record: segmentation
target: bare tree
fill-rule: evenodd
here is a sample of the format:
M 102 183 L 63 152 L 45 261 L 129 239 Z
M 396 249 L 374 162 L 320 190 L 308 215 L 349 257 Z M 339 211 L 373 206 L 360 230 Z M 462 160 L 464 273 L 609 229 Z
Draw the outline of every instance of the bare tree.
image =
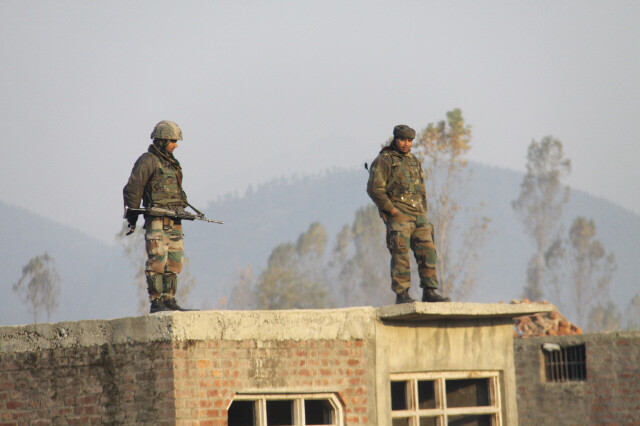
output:
M 563 306 L 563 300 L 569 301 L 571 307 L 575 311 L 577 324 L 584 326 L 589 311 L 590 328 L 594 331 L 609 329 L 617 322 L 619 327 L 621 317 L 612 309 L 616 307 L 608 301 L 608 292 L 616 267 L 615 258 L 612 253 L 607 253 L 601 242 L 596 239 L 596 226 L 593 220 L 578 216 L 573 222 L 567 238 L 556 240 L 552 245 L 551 253 L 546 254 L 546 264 L 554 275 L 564 284 L 556 289 L 558 305 Z
M 38 321 L 38 316 L 43 308 L 46 313 L 47 320 L 49 320 L 51 313 L 58 307 L 58 297 L 60 293 L 60 289 L 59 284 L 60 278 L 55 267 L 55 260 L 45 252 L 44 254 L 33 258 L 22 268 L 22 276 L 18 282 L 13 285 L 13 291 L 19 294 L 22 299 L 28 306 L 33 315 L 34 324 Z
M 227 305 L 231 309 L 245 310 L 252 309 L 256 306 L 255 297 L 255 280 L 251 266 L 246 267 L 238 270 L 236 283 L 232 289 L 230 297 Z
M 460 110 L 456 109 L 447 113 L 447 120 L 429 125 L 417 135 L 412 151 L 423 165 L 429 210 L 428 216 L 435 229 L 435 243 L 438 254 L 438 277 L 443 293 L 448 294 L 459 300 L 469 296 L 478 276 L 479 256 L 487 235 L 489 219 L 478 215 L 479 206 L 475 208 L 463 208 L 462 199 L 471 175 L 465 156 L 470 148 L 471 130 L 465 124 Z M 389 256 L 384 238 L 385 230 L 374 205 L 357 210 L 352 226 L 345 225 L 338 236 L 332 264 L 337 273 L 335 282 L 339 282 L 344 304 L 351 306 L 355 304 L 378 305 L 393 303 L 392 294 L 389 290 Z M 472 213 L 474 217 L 467 225 L 460 225 L 460 213 Z M 412 274 L 416 275 L 416 264 L 412 268 Z
M 588 316 L 587 330 L 591 332 L 601 332 L 619 330 L 621 327 L 622 318 L 620 313 L 615 304 L 610 301 L 606 304 L 598 304 L 591 309 Z
M 377 306 L 393 303 L 393 294 L 390 290 L 389 257 L 385 239 L 385 227 L 374 204 L 357 210 L 352 224 L 345 224 L 339 233 L 330 262 L 322 263 L 323 253 L 318 249 L 324 246 L 326 239 L 315 225 L 311 226 L 306 236 L 301 235 L 297 245 L 291 243 L 281 244 L 273 249 L 266 268 L 257 279 L 256 293 L 259 306 L 269 308 L 291 304 L 280 298 L 293 294 L 300 289 L 313 283 L 325 283 L 311 287 L 322 289 L 334 288 L 339 296 L 338 302 L 339 306 L 370 305 Z M 444 291 L 464 300 L 474 286 L 483 245 L 487 235 L 489 219 L 477 215 L 478 208 L 463 208 L 460 201 L 471 174 L 464 156 L 470 148 L 470 127 L 465 125 L 460 109 L 447 112 L 447 120 L 435 125 L 431 124 L 419 134 L 415 142 L 415 154 L 424 164 L 430 208 L 428 215 L 434 226 L 439 260 L 438 268 L 440 282 Z M 476 216 L 467 227 L 460 225 L 454 221 L 461 212 L 472 213 Z M 301 244 L 307 237 L 315 242 L 307 249 L 301 251 Z M 301 279 L 300 274 L 302 269 L 307 270 L 302 276 L 313 279 Z
M 629 330 L 640 330 L 640 294 L 636 294 L 629 302 L 624 314 L 624 318 L 626 322 L 625 328 Z
M 345 224 L 337 237 L 330 268 L 336 275 L 334 281 L 341 297 L 340 306 L 368 305 L 379 306 L 393 303 L 393 297 L 390 288 L 389 255 L 385 241 L 385 227 L 378 213 L 376 205 L 370 205 L 357 210 L 351 226 Z
M 133 267 L 135 272 L 134 277 L 134 286 L 136 290 L 137 300 L 137 310 L 138 314 L 144 314 L 148 309 L 149 304 L 146 280 L 145 269 L 146 254 L 144 233 L 140 232 L 135 232 L 127 237 L 128 225 L 124 223 L 120 232 L 116 236 L 116 240 L 121 246 L 129 262 Z
M 555 236 L 559 234 L 562 210 L 569 197 L 569 188 L 563 185 L 562 181 L 570 173 L 571 167 L 570 161 L 564 157 L 562 142 L 547 135 L 539 143 L 533 140 L 529 146 L 527 157 L 527 172 L 522 180 L 519 198 L 511 203 L 514 210 L 523 223 L 526 233 L 533 239 L 537 250 L 529 261 L 523 297 L 533 300 L 541 300 L 544 293 L 544 280 L 552 280 L 545 266 L 545 253 L 549 250 Z
M 585 314 L 589 306 L 596 300 L 602 300 L 608 297 L 608 290 L 611 284 L 612 275 L 616 268 L 614 255 L 606 252 L 601 242 L 595 238 L 596 232 L 596 227 L 593 220 L 588 220 L 582 217 L 577 217 L 572 224 L 569 234 L 569 253 L 568 257 L 572 279 L 573 301 L 579 324 L 584 324 Z
M 455 109 L 446 113 L 447 119 L 434 124 L 430 124 L 418 134 L 414 143 L 414 153 L 421 160 L 425 174 L 428 205 L 429 209 L 428 216 L 434 226 L 436 247 L 438 252 L 438 277 L 443 293 L 449 295 L 458 300 L 464 300 L 471 292 L 478 276 L 478 267 L 481 260 L 479 254 L 486 240 L 490 219 L 479 215 L 480 206 L 463 208 L 461 202 L 472 173 L 467 167 L 466 153 L 471 149 L 471 129 L 465 122 L 460 109 Z M 463 226 L 459 224 L 460 213 L 468 213 L 475 218 L 467 225 Z M 463 238 L 456 241 L 455 235 L 459 235 Z
M 196 285 L 196 278 L 191 274 L 190 269 L 190 259 L 184 255 L 183 262 L 183 267 L 181 272 L 178 276 L 178 285 L 177 290 L 181 299 L 188 300 L 192 290 L 193 290 Z

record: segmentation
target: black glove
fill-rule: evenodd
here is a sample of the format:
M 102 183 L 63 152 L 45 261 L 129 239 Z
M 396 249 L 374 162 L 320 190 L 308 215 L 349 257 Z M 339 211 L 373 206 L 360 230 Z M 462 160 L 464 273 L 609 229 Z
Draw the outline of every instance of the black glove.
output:
M 138 218 L 136 215 L 135 217 L 131 217 L 127 218 L 128 226 L 128 232 L 124 235 L 130 235 L 134 232 L 136 227 L 136 223 Z

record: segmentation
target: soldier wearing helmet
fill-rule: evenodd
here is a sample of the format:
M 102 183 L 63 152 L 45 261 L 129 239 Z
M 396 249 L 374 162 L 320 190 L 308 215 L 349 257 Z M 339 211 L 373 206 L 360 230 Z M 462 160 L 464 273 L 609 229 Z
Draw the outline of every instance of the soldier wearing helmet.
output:
M 386 236 L 387 246 L 391 255 L 390 269 L 392 290 L 396 293 L 396 304 L 415 302 L 408 294 L 411 285 L 410 258 L 411 249 L 417 261 L 423 302 L 447 302 L 451 300 L 436 293 L 439 286 L 436 271 L 437 256 L 433 238 L 433 227 L 426 217 L 427 207 L 424 174 L 419 160 L 410 152 L 413 140 L 416 135 L 415 130 L 406 125 L 396 125 L 393 130 L 393 139 L 389 146 L 383 148 L 371 166 L 367 189 L 367 193 L 376 205 L 387 229 Z
M 182 188 L 182 170 L 180 164 L 173 154 L 179 140 L 183 140 L 181 128 L 173 121 L 163 120 L 156 124 L 151 134 L 152 143 L 146 153 L 142 154 L 134 164 L 129 180 L 123 190 L 125 208 L 139 208 L 141 200 L 145 207 L 162 207 L 181 211 L 188 205 L 186 195 Z M 177 275 L 181 272 L 183 264 L 183 237 L 181 221 L 167 217 L 153 217 L 145 215 L 144 223 L 146 248 L 148 258 L 145 265 L 145 272 L 150 303 L 150 312 L 186 310 L 178 305 L 175 298 L 177 287 Z M 129 231 L 135 230 L 138 214 L 126 214 Z

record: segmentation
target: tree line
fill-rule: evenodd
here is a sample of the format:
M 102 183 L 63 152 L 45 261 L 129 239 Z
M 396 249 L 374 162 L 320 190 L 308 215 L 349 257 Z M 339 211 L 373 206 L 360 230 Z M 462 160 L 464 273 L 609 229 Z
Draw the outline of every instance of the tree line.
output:
M 533 301 L 549 300 L 563 310 L 575 310 L 577 323 L 590 332 L 640 327 L 640 294 L 635 296 L 622 313 L 608 297 L 616 266 L 614 254 L 607 251 L 597 236 L 595 220 L 582 216 L 574 218 L 568 230 L 562 229 L 563 208 L 570 198 L 570 188 L 565 182 L 571 171 L 571 163 L 564 153 L 562 143 L 551 135 L 538 141 L 532 140 L 527 150 L 526 172 L 521 183 L 519 197 L 512 202 L 513 210 L 536 248 L 527 265 L 521 297 Z M 256 274 L 249 265 L 239 271 L 226 307 L 233 309 L 271 309 L 322 308 L 367 305 L 377 306 L 394 303 L 389 288 L 389 256 L 384 238 L 385 231 L 375 206 L 371 205 L 356 210 L 352 223 L 344 225 L 329 249 L 327 232 L 320 222 L 315 222 L 294 241 L 282 243 L 273 248 L 265 268 Z M 483 205 L 463 207 L 464 196 L 471 176 L 466 157 L 471 147 L 471 126 L 466 124 L 459 108 L 446 113 L 446 119 L 428 125 L 417 134 L 411 151 L 421 160 L 426 177 L 429 217 L 435 228 L 435 241 L 438 252 L 438 277 L 443 293 L 458 301 L 467 300 L 476 284 L 476 279 L 485 243 L 490 236 L 491 220 L 482 214 Z M 472 220 L 461 221 L 462 214 Z
M 574 218 L 568 230 L 562 229 L 563 208 L 570 198 L 570 189 L 565 182 L 571 171 L 571 161 L 564 155 L 562 143 L 551 135 L 532 141 L 527 150 L 526 172 L 521 183 L 519 197 L 512 202 L 513 210 L 535 247 L 526 269 L 522 297 L 534 301 L 550 300 L 562 310 L 574 309 L 578 325 L 590 331 L 640 328 L 640 293 L 633 297 L 622 312 L 609 300 L 609 293 L 616 267 L 614 254 L 607 251 L 596 235 L 596 225 L 593 219 L 582 216 Z M 355 211 L 352 223 L 344 224 L 331 248 L 326 230 L 320 222 L 314 222 L 293 241 L 281 243 L 272 249 L 265 268 L 255 273 L 250 264 L 238 271 L 228 300 L 223 300 L 218 307 L 233 309 L 299 309 L 393 304 L 389 273 L 389 257 L 384 236 L 385 228 L 376 208 L 372 203 Z M 466 157 L 471 147 L 472 133 L 459 108 L 446 113 L 446 119 L 428 125 L 417 134 L 412 151 L 422 163 L 427 187 L 428 216 L 435 228 L 435 242 L 438 253 L 438 277 L 443 294 L 458 302 L 467 300 L 475 286 L 484 246 L 490 236 L 491 220 L 482 214 L 483 205 L 467 207 L 462 205 L 471 176 Z M 53 258 L 45 253 L 31 259 L 23 268 L 22 277 L 13 287 L 31 312 L 35 323 L 43 312 L 49 317 L 58 305 L 60 279 Z M 140 314 L 144 312 L 147 304 L 144 274 L 144 241 L 140 235 L 124 239 L 124 228 L 116 237 L 137 272 L 133 281 L 138 293 Z M 188 273 L 188 258 L 181 276 L 181 292 L 184 298 L 195 285 L 195 279 Z

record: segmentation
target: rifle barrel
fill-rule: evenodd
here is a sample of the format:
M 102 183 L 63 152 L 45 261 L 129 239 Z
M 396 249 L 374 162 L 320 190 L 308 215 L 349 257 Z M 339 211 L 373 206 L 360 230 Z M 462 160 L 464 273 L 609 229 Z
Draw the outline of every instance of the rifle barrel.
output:
M 126 207 L 125 217 L 126 219 L 126 212 L 130 211 L 134 213 L 141 214 L 147 214 L 153 216 L 154 211 L 155 209 L 155 213 L 166 213 L 166 217 L 171 217 L 188 220 L 192 220 L 196 219 L 208 222 L 221 224 L 225 223 L 223 221 L 219 221 L 206 218 L 203 216 L 195 215 L 185 211 L 181 212 L 175 212 L 169 209 L 160 207 L 146 208 L 136 208 Z M 157 217 L 161 217 L 163 215 L 157 215 Z

